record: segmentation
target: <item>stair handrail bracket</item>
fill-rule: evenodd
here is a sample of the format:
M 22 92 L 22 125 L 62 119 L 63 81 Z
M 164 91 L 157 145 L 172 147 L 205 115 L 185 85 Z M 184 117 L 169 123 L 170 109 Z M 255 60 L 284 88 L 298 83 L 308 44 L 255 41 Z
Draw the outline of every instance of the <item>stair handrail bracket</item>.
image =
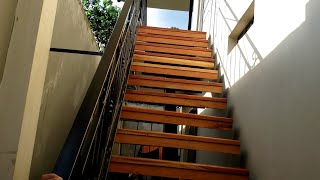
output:
M 117 125 L 119 119 L 130 70 L 131 61 L 134 51 L 134 47 L 139 26 L 146 23 L 146 0 L 126 0 L 114 29 L 101 60 L 77 115 L 60 154 L 53 171 L 64 179 L 106 179 L 108 168 L 110 161 L 112 148 L 116 131 Z

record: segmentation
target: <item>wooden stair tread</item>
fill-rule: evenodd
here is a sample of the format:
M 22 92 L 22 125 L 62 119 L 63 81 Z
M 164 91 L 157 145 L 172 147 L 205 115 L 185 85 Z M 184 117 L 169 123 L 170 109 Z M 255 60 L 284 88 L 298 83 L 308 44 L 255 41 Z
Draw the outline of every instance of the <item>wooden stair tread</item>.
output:
M 149 159 L 145 158 L 129 157 L 119 156 L 113 155 L 109 167 L 109 172 L 125 173 L 136 174 L 150 176 L 157 176 L 173 178 L 191 179 L 195 179 L 199 180 L 202 179 L 229 180 L 248 180 L 249 172 L 245 169 L 225 167 L 201 164 L 180 162 L 161 160 Z
M 189 30 L 178 29 L 170 28 L 159 27 L 151 26 L 147 26 L 141 25 L 140 28 L 143 29 L 155 29 L 169 31 L 175 31 L 188 33 L 201 34 L 206 34 L 206 32 L 199 31 Z
M 218 78 L 218 71 L 216 70 L 212 70 L 196 68 L 184 67 L 177 66 L 163 65 L 147 63 L 135 62 L 134 61 L 131 65 L 131 69 L 132 71 L 149 73 L 158 74 L 169 75 L 186 77 L 199 78 L 215 80 Z
M 227 99 L 225 98 L 208 97 L 204 97 L 196 95 L 179 94 L 175 93 L 171 93 L 155 92 L 139 90 L 127 90 L 126 93 L 141 94 L 148 95 L 152 95 L 166 97 L 174 97 L 188 99 L 204 100 L 206 101 L 223 102 L 227 103 Z
M 211 82 L 203 81 L 191 80 L 183 79 L 169 78 L 153 76 L 141 75 L 130 75 L 129 78 L 131 77 L 132 78 L 142 79 L 151 80 L 159 81 L 170 82 L 174 82 L 188 84 L 195 84 L 202 85 L 213 86 L 222 87 L 222 83 Z
M 217 74 L 219 72 L 216 70 L 209 69 L 205 69 L 190 67 L 185 67 L 169 65 L 156 64 L 150 63 L 137 62 L 133 62 L 132 65 L 141 66 L 153 67 L 160 68 L 169 69 L 180 70 L 194 72 L 200 72 L 213 74 Z
M 159 34 L 175 36 L 182 37 L 189 37 L 201 39 L 206 39 L 206 33 L 204 32 L 193 31 L 185 30 L 179 30 L 167 28 L 164 28 L 141 26 L 140 27 L 138 32 L 154 34 Z
M 165 57 L 179 59 L 188 60 L 192 60 L 208 62 L 214 62 L 214 59 L 213 58 L 199 57 L 187 56 L 181 55 L 167 54 L 152 52 L 135 51 L 135 54 L 148 55 L 150 56 Z
M 179 46 L 171 45 L 167 45 L 152 43 L 141 42 L 137 42 L 135 46 L 135 50 L 146 51 L 158 52 L 165 53 L 175 54 L 186 55 L 196 56 L 205 57 L 209 57 L 209 59 L 212 55 L 212 53 L 210 49 L 200 48 L 202 49 L 191 47 Z
M 173 39 L 177 40 L 190 41 L 197 42 L 206 43 L 207 45 L 205 46 L 206 48 L 208 44 L 208 40 L 206 39 L 201 39 L 189 37 L 185 37 L 173 36 L 169 35 L 157 34 L 143 33 L 139 32 L 138 35 L 139 36 L 148 37 L 152 37 L 166 39 Z
M 137 37 L 137 41 L 142 41 L 146 42 L 159 43 L 167 44 L 180 45 L 186 46 L 203 47 L 208 47 L 208 42 L 205 40 L 201 40 L 190 38 L 185 38 L 170 36 L 159 35 L 143 33 L 139 33 Z
M 127 90 L 125 96 L 125 100 L 130 101 L 144 102 L 151 103 L 168 104 L 185 106 L 194 107 L 205 107 L 210 108 L 225 109 L 227 106 L 227 99 L 223 98 L 214 98 L 204 97 L 193 95 L 178 94 L 172 93 L 167 93 L 153 92 L 137 90 Z
M 200 47 L 196 47 L 184 46 L 178 45 L 164 44 L 149 42 L 138 41 L 137 43 L 136 41 L 136 46 L 141 45 L 152 46 L 164 48 L 168 48 L 179 49 L 184 50 L 204 52 L 210 52 L 210 54 L 212 50 L 208 48 Z
M 163 57 L 152 56 L 146 55 L 134 54 L 133 56 L 133 60 L 136 61 L 143 61 L 154 62 L 170 64 L 180 65 L 189 66 L 193 66 L 205 68 L 214 68 L 214 63 L 212 62 L 207 62 L 191 60 L 186 60 L 173 58 Z
M 240 142 L 236 140 L 223 139 L 217 138 L 204 137 L 188 135 L 176 134 L 160 132 L 147 131 L 126 129 L 118 129 L 115 139 L 115 142 L 120 143 L 131 144 L 146 145 L 163 147 L 167 147 L 187 149 L 200 150 L 212 152 L 218 152 L 236 154 L 240 154 Z
M 220 83 L 210 82 L 191 80 L 180 79 L 170 78 L 152 76 L 140 75 L 130 75 L 129 77 L 128 84 L 146 87 L 151 87 L 168 89 L 172 89 L 183 90 L 207 92 L 222 93 L 222 84 Z
M 231 123 L 234 121 L 230 118 L 227 118 L 223 117 L 213 116 L 199 115 L 195 114 L 178 112 L 161 110 L 152 109 L 136 107 L 127 106 L 123 106 L 123 110 L 124 112 L 128 111 L 133 112 L 140 112 L 144 113 L 161 115 L 175 117 L 179 117 L 195 119 L 199 119 L 209 121 L 213 121 L 222 122 Z
M 128 106 L 124 106 L 121 114 L 121 118 L 124 119 L 135 120 L 147 122 L 152 122 L 166 124 L 170 124 L 185 125 L 189 126 L 209 128 L 223 130 L 228 131 L 232 130 L 232 119 L 228 118 L 221 117 L 211 116 L 196 115 L 187 113 L 182 113 L 166 111 L 149 109 L 132 107 Z
M 223 130 L 228 131 L 232 130 L 232 126 L 233 120 L 229 118 L 219 117 L 215 116 L 211 116 L 197 115 L 188 113 L 184 113 L 169 111 L 151 109 L 126 106 L 123 106 L 121 114 L 121 118 L 123 119 L 136 120 L 140 121 L 167 124 L 185 125 L 189 126 L 209 128 Z

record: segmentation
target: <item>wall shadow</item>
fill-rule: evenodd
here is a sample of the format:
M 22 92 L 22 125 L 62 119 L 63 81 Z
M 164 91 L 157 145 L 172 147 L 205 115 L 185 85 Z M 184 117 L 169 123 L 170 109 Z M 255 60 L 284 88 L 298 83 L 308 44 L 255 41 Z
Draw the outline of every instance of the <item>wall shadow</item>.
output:
M 234 107 L 234 113 L 235 125 L 241 130 L 239 136 L 242 143 L 242 151 L 247 154 L 244 160 L 245 164 L 250 170 L 252 179 L 266 180 L 275 179 L 288 179 L 292 180 L 305 179 L 320 179 L 320 175 L 318 172 L 320 165 L 320 144 L 316 143 L 320 137 L 319 106 L 320 97 L 318 94 L 320 91 L 320 70 L 319 72 L 320 62 L 319 57 L 320 37 L 318 34 L 320 31 L 320 1 L 314 0 L 310 0 L 306 6 L 306 20 L 296 29 L 285 38 L 264 60 L 235 83 L 230 90 L 230 106 Z

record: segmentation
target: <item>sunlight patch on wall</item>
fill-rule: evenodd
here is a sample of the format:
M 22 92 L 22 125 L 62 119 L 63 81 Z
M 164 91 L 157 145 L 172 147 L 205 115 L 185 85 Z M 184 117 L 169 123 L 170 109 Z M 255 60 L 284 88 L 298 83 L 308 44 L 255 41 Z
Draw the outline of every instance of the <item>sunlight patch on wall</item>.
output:
M 306 6 L 309 0 L 297 0 L 299 1 L 285 0 L 280 1 L 274 0 L 267 1 L 263 0 L 254 0 L 254 23 L 243 37 L 238 42 L 228 55 L 228 37 L 237 24 L 240 18 L 253 0 L 236 1 L 238 0 L 214 0 L 211 4 L 212 8 L 205 8 L 208 10 L 201 15 L 204 23 L 202 27 L 213 40 L 217 62 L 220 63 L 221 73 L 225 78 L 225 88 L 231 87 L 247 73 L 254 68 L 288 36 L 306 21 Z
M 255 25 L 252 27 L 253 31 L 251 35 L 252 39 L 256 42 L 256 45 L 264 58 L 276 47 L 289 35 L 305 21 L 305 15 L 306 5 L 310 0 L 298 0 L 300 1 L 284 0 L 280 1 L 274 0 L 265 1 L 261 0 L 256 0 Z
M 205 109 L 206 108 L 197 108 L 197 114 L 201 114 Z

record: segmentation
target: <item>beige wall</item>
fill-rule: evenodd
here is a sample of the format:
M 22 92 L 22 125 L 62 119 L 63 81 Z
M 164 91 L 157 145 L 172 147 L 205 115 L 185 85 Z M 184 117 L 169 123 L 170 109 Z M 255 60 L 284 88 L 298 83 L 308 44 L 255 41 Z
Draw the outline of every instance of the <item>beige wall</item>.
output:
M 226 83 L 230 82 L 229 104 L 232 108 L 236 129 L 239 133 L 241 142 L 244 163 L 249 168 L 252 180 L 279 180 L 320 179 L 319 169 L 320 165 L 320 144 L 318 143 L 320 135 L 319 107 L 320 95 L 319 97 L 320 85 L 319 81 L 320 73 L 319 69 L 320 65 L 319 56 L 320 38 L 318 34 L 320 30 L 320 2 L 316 0 L 304 0 L 294 1 L 286 0 L 280 1 L 272 0 L 268 1 L 260 0 L 255 0 L 255 21 L 248 33 L 230 55 L 224 53 L 228 36 L 228 28 L 217 10 L 213 17 L 215 26 L 205 28 L 214 38 L 215 50 L 221 53 L 217 57 L 223 67 L 221 71 L 227 76 Z M 233 17 L 226 11 L 222 11 L 228 18 Z M 249 64 L 250 69 L 246 65 L 246 59 Z M 232 26 L 231 19 L 227 21 Z M 254 65 L 254 59 L 259 58 Z
M 24 0 L 0 1 L 0 80 L 4 71 L 0 89 L 0 180 L 15 179 L 19 180 L 28 179 L 39 179 L 40 174 L 51 171 L 81 103 L 101 57 L 94 56 L 49 52 L 49 47 L 75 49 L 93 51 L 98 51 L 98 48 L 79 0 L 54 1 Z M 14 16 L 15 22 L 13 27 Z
M 17 3 L 17 0 L 1 0 L 0 3 L 0 84 L 1 84 L 6 57 L 9 44 L 12 30 L 14 21 L 15 11 Z
M 101 56 L 82 55 L 62 53 L 58 52 L 51 52 L 44 86 L 44 90 L 38 127 L 31 169 L 30 179 L 39 179 L 41 174 L 51 171 L 67 136 L 84 97 L 100 60 Z M 51 47 L 92 51 L 99 51 L 96 43 L 79 0 L 59 0 Z
M 17 0 L 4 0 L 0 1 L 0 89 L 3 75 L 4 68 L 6 60 L 7 52 L 9 45 L 11 35 L 14 19 L 16 6 L 17 4 Z M 12 176 L 13 172 L 15 158 L 16 154 L 16 150 L 10 149 L 6 149 L 7 144 L 6 147 L 4 144 L 0 145 L 0 160 L 1 164 L 0 169 L 0 179 L 8 179 Z M 1 132 L 0 131 L 1 136 L 5 135 L 5 133 Z M 0 118 L 0 122 L 3 125 L 1 122 L 4 119 Z M 3 100 L 0 96 L 0 101 L 4 101 Z M 4 143 L 3 138 L 0 142 Z M 1 128 L 0 128 L 1 131 L 3 129 Z M 0 113 L 1 118 L 2 116 Z
M 24 179 L 28 177 L 35 136 L 35 132 L 34 128 L 36 127 L 40 108 L 44 77 L 47 65 L 52 33 L 56 7 L 56 1 L 24 0 L 19 0 L 15 13 L 15 20 L 11 35 L 10 42 L 8 48 L 3 78 L 0 87 L 0 142 L 0 153 L 1 157 L 0 175 L 0 179 L 12 179 L 13 174 L 17 174 L 16 179 Z M 17 150 L 23 147 L 23 152 Z

